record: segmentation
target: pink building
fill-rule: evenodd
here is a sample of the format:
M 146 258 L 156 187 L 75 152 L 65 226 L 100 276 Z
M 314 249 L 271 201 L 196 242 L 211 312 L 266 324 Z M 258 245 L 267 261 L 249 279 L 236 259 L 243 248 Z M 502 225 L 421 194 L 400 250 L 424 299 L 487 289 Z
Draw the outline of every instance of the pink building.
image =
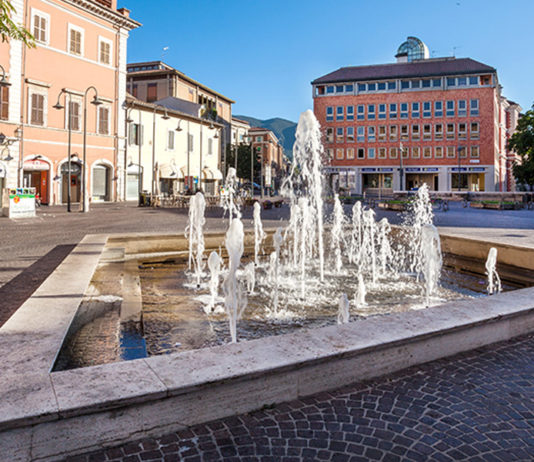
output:
M 66 203 L 70 184 L 70 202 L 79 202 L 83 194 L 84 169 L 86 178 L 86 201 L 110 201 L 120 199 L 124 177 L 123 161 L 125 113 L 120 107 L 126 96 L 126 52 L 129 31 L 141 25 L 129 17 L 129 11 L 124 8 L 117 10 L 116 0 L 13 0 L 16 11 L 13 21 L 25 25 L 35 37 L 37 46 L 33 49 L 25 48 L 21 42 L 13 40 L 0 44 L 0 63 L 4 68 L 10 86 L 1 90 L 0 132 L 6 136 L 0 155 L 1 187 L 34 186 L 45 204 Z M 84 121 L 86 124 L 86 141 L 84 144 Z M 84 105 L 87 109 L 87 120 L 84 120 Z M 83 161 L 84 145 L 86 153 L 85 166 Z M 70 155 L 71 160 L 69 177 L 68 160 Z M 70 125 L 70 152 L 69 147 L 69 121 Z M 96 100 L 100 105 L 90 104 Z

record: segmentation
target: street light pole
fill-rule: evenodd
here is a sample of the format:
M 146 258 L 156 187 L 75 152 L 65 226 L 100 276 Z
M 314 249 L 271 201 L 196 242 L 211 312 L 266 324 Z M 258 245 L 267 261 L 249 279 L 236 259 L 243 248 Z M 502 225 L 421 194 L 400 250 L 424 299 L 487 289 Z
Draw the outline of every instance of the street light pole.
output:
M 67 194 L 67 211 L 71 213 L 71 146 L 71 94 L 67 90 L 63 88 L 59 93 L 57 103 L 52 107 L 58 110 L 65 109 L 65 113 L 67 114 L 68 143 L 68 150 L 67 161 L 68 165 Z M 65 106 L 61 105 L 60 99 L 63 94 L 65 94 Z M 67 94 L 68 96 L 68 103 L 67 100 Z
M 400 191 L 403 191 L 403 179 L 404 175 L 403 162 L 403 145 L 401 141 L 400 146 L 400 165 L 399 172 L 400 176 L 399 181 L 400 179 Z
M 124 187 L 123 185 L 124 193 L 124 201 L 128 200 L 127 199 L 127 180 L 128 176 L 127 172 L 128 164 L 127 166 L 128 161 L 127 160 L 129 136 L 129 124 L 134 121 L 130 118 L 130 114 L 133 108 L 134 107 L 129 107 L 125 101 L 125 131 L 124 160 L 123 177 Z
M 460 156 L 462 147 L 460 146 L 458 146 L 458 191 L 462 190 L 461 189 L 461 158 Z

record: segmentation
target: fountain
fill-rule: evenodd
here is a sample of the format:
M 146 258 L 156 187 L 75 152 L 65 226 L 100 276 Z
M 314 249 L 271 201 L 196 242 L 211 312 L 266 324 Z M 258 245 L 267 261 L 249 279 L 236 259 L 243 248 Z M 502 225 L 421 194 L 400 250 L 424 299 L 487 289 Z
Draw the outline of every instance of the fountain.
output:
M 204 240 L 203 229 L 205 222 L 204 214 L 206 205 L 204 196 L 200 191 L 190 198 L 189 221 L 185 232 L 189 242 L 189 251 L 188 268 L 190 272 L 193 264 L 197 288 L 200 287 L 203 265 Z
M 491 247 L 488 253 L 488 256 L 485 264 L 486 272 L 488 279 L 487 293 L 491 295 L 496 292 L 497 293 L 501 292 L 502 288 L 500 278 L 496 270 L 497 256 L 497 250 L 495 247 Z
M 430 301 L 430 297 L 436 290 L 441 271 L 442 263 L 442 258 L 439 234 L 436 227 L 431 224 L 424 224 L 421 229 L 421 241 L 422 271 L 424 278 L 425 298 L 426 306 L 429 306 Z
M 349 308 L 350 303 L 347 296 L 344 292 L 340 297 L 339 302 L 339 307 L 337 319 L 337 323 L 340 324 L 345 324 L 349 322 L 350 313 Z
M 265 231 L 264 233 L 261 218 L 261 208 L 260 203 L 256 201 L 253 207 L 254 231 L 254 262 L 257 266 L 259 263 L 258 257 L 261 245 L 266 236 Z
M 241 213 L 238 206 L 236 202 L 236 198 L 237 186 L 238 185 L 236 169 L 231 166 L 228 170 L 225 182 L 224 188 L 224 192 L 221 196 L 221 205 L 226 213 L 227 211 L 228 213 L 230 225 L 234 217 L 241 218 Z
M 334 261 L 334 268 L 337 273 L 341 273 L 342 263 L 342 248 L 346 246 L 344 235 L 344 229 L 348 221 L 344 213 L 338 194 L 335 194 L 334 201 L 333 222 L 331 230 L 331 249 L 333 253 Z
M 222 261 L 218 253 L 214 251 L 212 251 L 208 259 L 208 267 L 210 271 L 210 281 L 209 285 L 211 298 L 207 308 L 207 312 L 212 312 L 215 306 L 217 295 L 218 295 L 219 279 L 221 271 L 221 263 Z

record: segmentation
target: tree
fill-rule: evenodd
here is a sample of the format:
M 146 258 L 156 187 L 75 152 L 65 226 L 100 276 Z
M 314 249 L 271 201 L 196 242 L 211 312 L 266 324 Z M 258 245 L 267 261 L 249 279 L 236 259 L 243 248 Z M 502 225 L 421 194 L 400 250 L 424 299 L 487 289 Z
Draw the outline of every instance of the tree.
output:
M 237 149 L 238 154 L 237 161 L 237 177 L 245 180 L 246 181 L 250 181 L 251 173 L 251 149 L 249 145 L 243 144 L 238 144 Z M 236 145 L 227 144 L 226 157 L 227 161 L 226 163 L 227 169 L 230 167 L 235 167 L 235 155 Z M 254 178 L 259 178 L 260 164 L 256 156 L 254 160 Z
M 508 148 L 516 152 L 521 157 L 521 161 L 513 166 L 513 172 L 516 179 L 517 183 L 522 184 L 529 185 L 531 190 L 534 189 L 534 104 L 531 109 L 524 114 L 519 120 L 516 130 L 510 138 L 508 142 Z
M 17 25 L 11 18 L 12 14 L 15 13 L 15 9 L 9 0 L 0 0 L 0 34 L 2 38 L 2 42 L 8 41 L 10 39 L 21 40 L 27 47 L 35 47 L 35 41 L 33 35 L 21 25 Z

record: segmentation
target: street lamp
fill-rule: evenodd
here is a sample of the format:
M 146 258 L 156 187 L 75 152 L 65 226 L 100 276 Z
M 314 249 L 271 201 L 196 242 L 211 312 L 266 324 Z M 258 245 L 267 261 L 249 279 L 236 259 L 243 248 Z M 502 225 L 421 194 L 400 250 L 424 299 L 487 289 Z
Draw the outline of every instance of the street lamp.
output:
M 64 88 L 60 92 L 56 103 L 53 107 L 54 109 L 59 110 L 65 109 L 65 113 L 67 114 L 68 144 L 67 152 L 67 161 L 68 165 L 67 172 L 68 179 L 67 180 L 67 211 L 71 213 L 71 145 L 71 93 Z M 64 95 L 65 105 L 60 104 L 60 100 L 62 95 Z M 68 95 L 68 101 L 66 100 Z M 65 108 L 68 107 L 68 110 Z
M 87 191 L 87 179 L 86 174 L 87 166 L 86 168 L 87 134 L 87 97 L 90 90 L 93 90 L 95 94 L 91 103 L 96 106 L 102 105 L 102 101 L 98 97 L 98 91 L 94 86 L 90 86 L 85 90 L 83 99 L 84 103 L 84 116 L 83 139 L 83 149 L 82 192 L 82 196 L 83 200 L 82 205 L 82 212 L 87 213 L 89 210 L 89 199 Z
M 7 80 L 6 77 L 6 73 L 4 67 L 0 65 L 0 68 L 2 72 L 2 77 L 0 80 L 0 86 L 5 87 L 7 87 L 11 85 Z
M 167 108 L 157 104 L 153 104 L 153 126 L 152 149 L 152 194 L 155 194 L 156 185 L 155 164 L 156 150 L 155 152 L 156 142 L 155 144 L 156 136 L 156 111 L 158 107 L 163 108 L 164 114 L 162 117 L 163 120 L 169 120 L 170 118 L 168 115 Z
M 125 113 L 125 131 L 124 162 L 123 176 L 124 188 L 124 201 L 128 200 L 127 199 L 127 183 L 128 173 L 127 169 L 129 165 L 127 165 L 128 154 L 129 130 L 129 124 L 133 122 L 133 119 L 130 118 L 130 114 L 134 107 L 128 105 L 128 104 L 125 100 L 123 106 Z
M 404 151 L 403 144 L 401 141 L 400 146 L 400 151 L 399 155 L 400 159 L 400 166 L 399 171 L 400 179 L 399 177 L 400 183 L 400 191 L 403 191 L 403 180 L 404 176 L 403 161 L 403 153 Z

